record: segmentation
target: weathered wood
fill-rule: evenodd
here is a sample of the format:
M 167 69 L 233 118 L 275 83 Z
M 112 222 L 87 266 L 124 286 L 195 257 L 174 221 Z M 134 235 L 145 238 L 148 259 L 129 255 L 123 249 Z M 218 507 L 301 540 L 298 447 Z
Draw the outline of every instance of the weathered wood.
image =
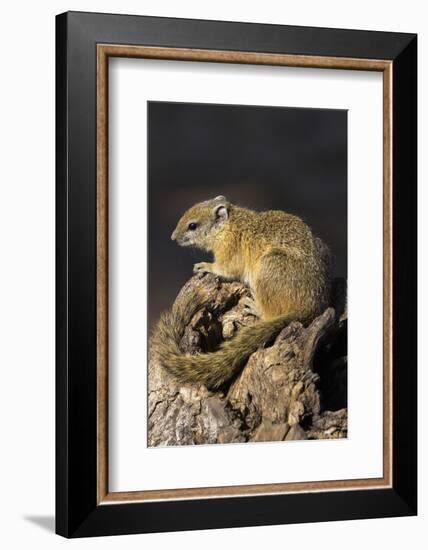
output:
M 333 295 L 337 311 L 330 307 L 307 327 L 295 321 L 279 333 L 272 343 L 252 354 L 239 374 L 221 391 L 213 392 L 201 385 L 180 384 L 158 364 L 155 349 L 151 346 L 149 364 L 148 429 L 148 446 L 293 440 L 300 439 L 331 439 L 347 436 L 346 381 L 346 291 L 342 280 L 336 284 Z M 257 321 L 249 289 L 240 283 L 223 281 L 211 274 L 195 275 L 184 286 L 175 300 L 187 300 L 197 292 L 205 296 L 204 307 L 188 321 L 181 343 L 183 353 L 213 352 L 223 340 L 233 338 L 238 330 Z M 336 410 L 327 410 L 332 402 Z

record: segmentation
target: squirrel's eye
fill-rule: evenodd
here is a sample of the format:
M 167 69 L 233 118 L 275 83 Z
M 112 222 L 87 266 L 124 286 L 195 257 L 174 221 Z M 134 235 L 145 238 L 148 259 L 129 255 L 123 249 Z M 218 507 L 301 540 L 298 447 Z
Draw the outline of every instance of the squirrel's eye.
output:
M 197 223 L 193 222 L 191 222 L 190 224 L 189 222 L 188 229 L 191 230 L 195 230 L 197 227 Z

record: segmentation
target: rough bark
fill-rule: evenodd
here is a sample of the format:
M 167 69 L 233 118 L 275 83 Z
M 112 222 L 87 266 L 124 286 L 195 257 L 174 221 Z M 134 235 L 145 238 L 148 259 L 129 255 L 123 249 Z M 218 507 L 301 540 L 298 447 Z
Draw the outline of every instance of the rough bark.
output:
M 184 385 L 178 382 L 163 369 L 156 359 L 156 350 L 150 345 L 148 413 L 148 445 L 153 446 L 315 439 L 343 438 L 347 436 L 346 311 L 346 283 L 338 279 L 333 286 L 332 306 L 305 328 L 300 322 L 294 322 L 282 330 L 272 342 L 252 354 L 239 374 L 221 391 L 212 392 L 202 385 Z M 205 307 L 195 314 L 185 329 L 181 347 L 184 353 L 207 352 L 214 351 L 223 340 L 232 338 L 241 327 L 258 321 L 255 313 L 248 306 L 252 298 L 248 288 L 237 282 L 225 282 L 210 274 L 192 276 L 180 292 L 176 300 L 185 300 L 202 287 L 207 298 Z

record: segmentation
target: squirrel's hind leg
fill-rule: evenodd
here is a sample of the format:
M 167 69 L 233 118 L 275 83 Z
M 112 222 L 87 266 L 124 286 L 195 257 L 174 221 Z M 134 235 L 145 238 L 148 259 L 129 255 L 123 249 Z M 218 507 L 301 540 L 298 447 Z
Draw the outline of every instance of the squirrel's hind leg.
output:
M 293 266 L 293 260 L 285 251 L 279 250 L 272 250 L 263 256 L 260 260 L 255 279 L 252 286 L 257 309 L 260 313 L 262 319 L 267 320 L 287 314 L 295 316 L 296 320 L 303 318 L 306 314 L 306 306 L 304 302 L 305 289 L 299 288 L 304 284 L 295 277 L 299 271 L 298 266 Z
M 261 317 L 260 316 L 260 313 L 256 306 L 254 299 L 248 296 L 244 296 L 246 297 L 241 298 L 240 302 L 245 308 L 245 312 L 247 315 L 251 315 L 257 318 Z

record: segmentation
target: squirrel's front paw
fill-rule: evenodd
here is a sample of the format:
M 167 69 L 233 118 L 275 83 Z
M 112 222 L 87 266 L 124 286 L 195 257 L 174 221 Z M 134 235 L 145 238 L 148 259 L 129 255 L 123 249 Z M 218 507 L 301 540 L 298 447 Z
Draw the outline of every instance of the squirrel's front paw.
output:
M 195 273 L 208 273 L 212 272 L 211 265 L 210 263 L 206 262 L 202 262 L 194 264 L 193 271 Z

